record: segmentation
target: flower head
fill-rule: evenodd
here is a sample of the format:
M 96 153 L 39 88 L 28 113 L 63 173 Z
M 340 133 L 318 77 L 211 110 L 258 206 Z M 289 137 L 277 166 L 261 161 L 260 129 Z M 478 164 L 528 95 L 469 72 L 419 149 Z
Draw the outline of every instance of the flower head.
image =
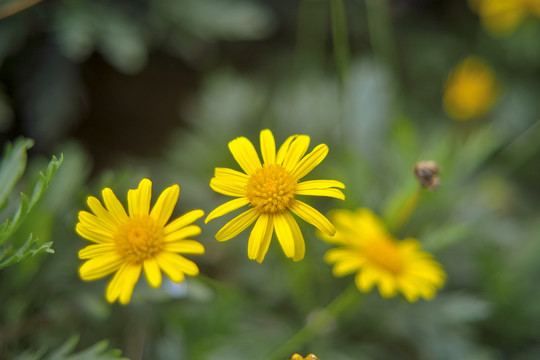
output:
M 310 354 L 305 357 L 305 358 L 298 354 L 294 354 L 291 359 L 292 360 L 318 360 L 318 359 L 314 354 Z
M 399 291 L 411 302 L 415 301 L 420 297 L 431 299 L 443 284 L 446 276 L 439 263 L 434 260 L 431 255 L 421 250 L 419 242 L 413 239 L 398 241 L 388 234 L 384 226 L 378 218 L 368 209 L 360 208 L 354 212 L 346 210 L 336 210 L 331 214 L 331 218 L 335 223 L 337 231 L 335 235 L 331 237 L 321 233 L 322 238 L 326 241 L 340 246 L 328 251 L 325 255 L 325 260 L 329 263 L 334 263 L 333 272 L 334 276 L 341 276 L 356 272 L 355 282 L 359 290 L 366 292 L 370 291 L 374 285 L 378 286 L 381 297 L 394 297 Z
M 446 81 L 445 90 L 443 101 L 444 108 L 448 115 L 457 120 L 465 120 L 478 117 L 484 115 L 494 104 L 497 98 L 497 84 L 493 70 L 484 62 L 480 59 L 475 57 L 469 57 L 464 60 L 451 72 Z
M 540 0 L 470 0 L 470 4 L 472 9 L 477 12 L 484 27 L 491 33 L 496 36 L 507 36 L 514 32 L 529 14 L 540 18 Z
M 188 238 L 201 234 L 200 227 L 191 223 L 204 215 L 203 210 L 193 210 L 166 225 L 171 216 L 179 196 L 179 186 L 174 185 L 164 190 L 150 211 L 150 207 L 152 182 L 144 178 L 136 189 L 128 190 L 128 214 L 111 189 L 105 188 L 102 192 L 105 208 L 97 198 L 90 196 L 86 202 L 93 213 L 83 211 L 79 212 L 79 221 L 76 226 L 77 233 L 82 237 L 94 243 L 79 251 L 79 258 L 86 261 L 79 269 L 80 277 L 86 281 L 96 280 L 115 273 L 106 290 L 106 299 L 111 303 L 118 300 L 123 304 L 129 303 L 134 287 L 138 280 L 143 269 L 149 284 L 153 287 L 159 287 L 162 281 L 162 270 L 173 282 L 182 282 L 185 275 L 197 275 L 199 271 L 197 264 L 178 254 L 203 254 L 205 250 L 202 244 Z
M 215 168 L 215 175 L 209 184 L 214 191 L 237 198 L 218 207 L 207 216 L 206 222 L 247 205 L 249 209 L 228 222 L 216 235 L 217 241 L 226 241 L 236 236 L 257 220 L 250 234 L 248 246 L 248 258 L 262 262 L 268 249 L 274 230 L 286 256 L 297 262 L 304 257 L 305 245 L 301 231 L 291 212 L 310 223 L 329 236 L 334 234 L 335 228 L 322 214 L 312 207 L 297 199 L 297 195 L 325 196 L 344 199 L 343 193 L 336 188 L 344 188 L 343 183 L 332 180 L 314 180 L 301 182 L 299 181 L 321 162 L 328 154 L 328 147 L 324 144 L 317 145 L 308 155 L 304 156 L 309 146 L 310 138 L 305 135 L 295 135 L 288 138 L 276 153 L 275 141 L 270 130 L 262 130 L 260 136 L 262 163 L 252 143 L 246 137 L 239 137 L 229 143 L 229 148 L 244 173 L 226 168 Z

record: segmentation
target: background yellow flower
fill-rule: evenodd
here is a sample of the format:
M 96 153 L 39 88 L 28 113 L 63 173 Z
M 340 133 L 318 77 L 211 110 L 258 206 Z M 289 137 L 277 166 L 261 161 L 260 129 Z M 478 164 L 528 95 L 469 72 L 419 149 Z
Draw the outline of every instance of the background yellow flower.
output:
M 376 284 L 382 297 L 392 297 L 401 292 L 409 302 L 415 301 L 420 297 L 430 299 L 434 297 L 436 292 L 444 283 L 446 276 L 440 265 L 434 260 L 431 255 L 421 250 L 419 242 L 413 239 L 398 241 L 389 234 L 380 220 L 368 209 L 360 208 L 353 212 L 346 210 L 336 210 L 331 212 L 330 216 L 336 227 L 336 234 L 330 237 L 324 234 L 320 234 L 323 239 L 329 243 L 340 246 L 325 253 L 325 260 L 329 263 L 334 263 L 333 272 L 334 276 L 342 276 L 356 272 L 355 282 L 359 290 L 368 293 Z
M 451 72 L 446 81 L 443 102 L 444 108 L 448 115 L 457 120 L 465 120 L 481 116 L 491 109 L 497 98 L 497 84 L 493 70 L 483 61 L 476 57 L 468 57 L 458 64 L 455 69 Z
M 507 36 L 516 30 L 517 27 L 523 22 L 527 15 L 533 15 L 540 18 L 540 0 L 471 0 L 470 3 L 472 8 L 479 14 L 483 26 L 495 36 Z

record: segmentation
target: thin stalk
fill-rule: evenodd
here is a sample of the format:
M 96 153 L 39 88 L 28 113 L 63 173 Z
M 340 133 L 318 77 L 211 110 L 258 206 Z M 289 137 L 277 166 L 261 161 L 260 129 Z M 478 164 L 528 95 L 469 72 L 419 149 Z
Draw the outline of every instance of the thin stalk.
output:
M 350 61 L 350 49 L 349 45 L 347 21 L 343 0 L 330 0 L 331 23 L 334 49 L 334 55 L 339 78 L 341 86 L 343 87 L 348 73 Z
M 366 0 L 367 21 L 368 23 L 369 34 L 375 57 L 388 67 L 388 69 L 392 72 L 396 79 L 399 79 L 399 69 L 397 56 L 395 48 L 395 42 L 393 32 L 392 20 L 388 0 Z
M 288 358 L 308 341 L 322 331 L 336 319 L 336 317 L 354 304 L 358 304 L 361 298 L 360 293 L 353 283 L 334 299 L 327 307 L 320 311 L 301 329 L 293 336 L 270 355 L 266 357 L 266 360 L 283 360 Z

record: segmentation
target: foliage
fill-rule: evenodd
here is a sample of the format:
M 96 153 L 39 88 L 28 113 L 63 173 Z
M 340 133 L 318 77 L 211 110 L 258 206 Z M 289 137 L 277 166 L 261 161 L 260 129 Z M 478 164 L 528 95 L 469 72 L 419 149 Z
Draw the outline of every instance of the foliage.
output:
M 31 198 L 21 192 L 21 199 L 19 204 L 13 215 L 0 224 L 0 269 L 1 269 L 44 252 L 55 253 L 51 248 L 52 242 L 42 243 L 30 233 L 24 242 L 17 241 L 14 237 L 15 232 L 27 218 L 30 213 L 45 192 L 56 171 L 62 162 L 63 156 L 57 159 L 54 155 L 46 170 L 45 174 L 40 171 L 39 178 L 34 187 Z M 7 144 L 0 168 L 0 208 L 6 208 L 8 201 L 8 196 L 15 186 L 17 182 L 22 176 L 26 166 L 27 155 L 26 152 L 33 144 L 33 140 L 23 139 L 17 139 L 13 145 Z
M 66 341 L 62 346 L 46 355 L 44 355 L 45 351 L 41 351 L 34 353 L 25 353 L 18 356 L 13 360 L 104 360 L 123 359 L 119 350 L 107 350 L 108 345 L 108 341 L 102 341 L 82 351 L 76 353 L 72 353 L 77 344 L 79 339 L 75 336 Z
M 294 354 L 316 354 L 320 360 L 405 359 L 535 359 L 540 358 L 539 243 L 540 85 L 540 19 L 533 13 L 525 15 L 511 32 L 493 37 L 472 1 L 312 0 L 151 0 L 121 1 L 62 0 L 44 1 L 0 20 L 0 140 L 7 145 L 0 170 L 1 247 L 0 294 L 0 359 L 105 359 L 119 357 L 102 339 L 131 359 L 177 359 L 200 360 L 286 359 Z M 180 284 L 164 281 L 158 290 L 138 282 L 130 305 L 107 304 L 103 291 L 107 281 L 83 282 L 79 277 L 78 251 L 88 244 L 74 232 L 78 211 L 87 210 L 86 198 L 108 186 L 121 195 L 147 176 L 158 190 L 177 183 L 181 190 L 174 216 L 199 208 L 207 214 L 225 200 L 208 187 L 216 167 L 239 169 L 226 144 L 240 135 L 256 141 L 261 129 L 270 128 L 279 144 L 292 134 L 308 134 L 313 144 L 327 143 L 330 154 L 305 180 L 328 178 L 344 182 L 346 201 L 318 198 L 309 203 L 324 213 L 335 208 L 368 208 L 380 217 L 397 239 L 414 238 L 443 266 L 448 281 L 432 301 L 407 302 L 402 296 L 384 300 L 376 290 L 365 294 L 355 289 L 353 275 L 336 279 L 322 257 L 330 249 L 307 224 L 300 224 L 306 243 L 306 257 L 297 263 L 285 258 L 275 238 L 262 265 L 247 259 L 246 252 L 249 230 L 222 244 L 214 236 L 227 220 L 220 218 L 201 226 L 206 255 L 194 258 L 202 273 Z M 443 109 L 445 82 L 458 64 L 472 55 L 488 63 L 496 79 L 498 99 L 481 115 L 460 122 L 450 118 Z M 412 169 L 417 162 L 433 160 L 439 165 L 440 186 L 432 192 L 420 187 Z M 37 141 L 27 161 L 28 139 L 15 140 L 20 134 Z M 55 256 L 32 256 L 49 250 L 54 239 Z M 47 158 L 51 153 L 64 153 L 66 158 Z M 26 3 L 21 0 L 0 3 L 0 15 L 6 3 Z M 80 343 L 70 336 L 80 333 Z

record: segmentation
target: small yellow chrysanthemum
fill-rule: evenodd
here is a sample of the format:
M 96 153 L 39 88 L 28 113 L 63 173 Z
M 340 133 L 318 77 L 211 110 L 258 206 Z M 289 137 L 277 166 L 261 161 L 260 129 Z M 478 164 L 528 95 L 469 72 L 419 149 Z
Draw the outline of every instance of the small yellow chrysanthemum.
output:
M 305 357 L 305 358 L 298 354 L 294 354 L 291 359 L 292 360 L 319 360 L 314 354 L 310 354 Z
M 150 180 L 144 178 L 136 189 L 129 190 L 128 195 L 129 216 L 111 189 L 105 188 L 102 192 L 105 208 L 96 197 L 88 197 L 87 204 L 94 214 L 84 211 L 80 211 L 76 231 L 80 236 L 95 243 L 86 247 L 79 251 L 79 258 L 86 261 L 79 269 L 80 277 L 86 281 L 96 280 L 116 272 L 106 289 L 106 299 L 111 303 L 118 300 L 123 304 L 129 303 L 134 287 L 138 281 L 142 268 L 151 287 L 160 287 L 162 280 L 161 269 L 173 282 L 183 282 L 185 274 L 194 276 L 200 272 L 195 263 L 178 254 L 203 254 L 205 250 L 201 243 L 187 238 L 201 234 L 201 227 L 191 224 L 205 214 L 202 210 L 194 210 L 183 215 L 167 225 L 178 199 L 179 193 L 179 185 L 174 185 L 164 190 L 150 212 L 151 190 L 152 184 Z
M 529 14 L 540 18 L 540 0 L 470 0 L 471 8 L 479 14 L 482 23 L 485 28 L 495 36 L 507 36 L 514 32 Z
M 465 120 L 478 117 L 484 115 L 494 104 L 497 98 L 497 86 L 495 76 L 493 71 L 488 65 L 478 58 L 474 57 L 468 57 L 461 62 L 450 74 L 447 78 L 443 100 L 444 109 L 450 117 L 459 120 Z
M 317 210 L 296 198 L 297 195 L 325 196 L 344 199 L 343 193 L 335 188 L 344 188 L 343 183 L 332 180 L 315 180 L 298 182 L 326 157 L 329 148 L 324 144 L 317 145 L 308 155 L 304 156 L 309 146 L 310 138 L 305 135 L 295 135 L 288 138 L 276 153 L 275 140 L 270 130 L 263 130 L 260 134 L 261 151 L 263 160 L 263 165 L 252 143 L 246 137 L 239 137 L 229 143 L 229 149 L 238 163 L 245 173 L 226 168 L 216 168 L 215 177 L 211 179 L 210 185 L 213 190 L 225 195 L 239 197 L 218 207 L 207 216 L 205 223 L 248 204 L 250 208 L 227 223 L 216 235 L 217 241 L 226 241 L 236 236 L 257 220 L 249 237 L 248 250 L 248 258 L 262 262 L 268 249 L 274 230 L 286 256 L 297 262 L 304 257 L 305 245 L 300 228 L 291 214 L 292 212 L 330 236 L 335 232 L 334 226 Z
M 320 234 L 325 241 L 341 246 L 330 250 L 325 255 L 325 260 L 329 263 L 335 263 L 332 273 L 336 276 L 342 276 L 356 272 L 355 282 L 359 290 L 366 292 L 370 291 L 374 285 L 378 286 L 380 294 L 385 298 L 395 296 L 399 291 L 411 302 L 415 301 L 420 297 L 427 299 L 433 298 L 438 288 L 442 286 L 445 281 L 446 275 L 439 264 L 433 259 L 431 255 L 421 250 L 419 242 L 413 239 L 398 241 L 388 234 L 384 226 L 378 218 L 368 209 L 360 208 L 354 212 L 346 210 L 336 210 L 331 213 L 331 218 L 334 222 L 337 230 L 336 234 L 331 237 L 324 234 Z

